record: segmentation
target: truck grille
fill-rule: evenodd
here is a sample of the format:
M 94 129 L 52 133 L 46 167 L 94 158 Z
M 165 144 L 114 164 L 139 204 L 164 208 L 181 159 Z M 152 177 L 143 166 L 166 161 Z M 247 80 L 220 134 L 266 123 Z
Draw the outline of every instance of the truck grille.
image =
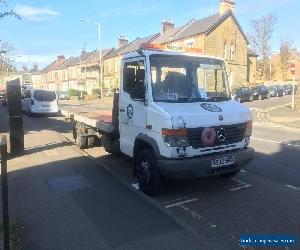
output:
M 227 125 L 223 126 L 213 127 L 217 133 L 222 130 L 225 131 L 226 138 L 225 140 L 221 142 L 218 140 L 218 136 L 217 135 L 216 140 L 213 146 L 227 145 L 229 144 L 241 142 L 244 138 L 244 136 L 246 128 L 246 123 L 240 123 L 242 124 Z M 188 136 L 190 143 L 191 146 L 196 149 L 200 148 L 204 148 L 206 147 L 202 145 L 202 143 L 201 139 L 202 133 L 205 128 L 190 128 L 192 129 L 187 129 L 188 133 Z

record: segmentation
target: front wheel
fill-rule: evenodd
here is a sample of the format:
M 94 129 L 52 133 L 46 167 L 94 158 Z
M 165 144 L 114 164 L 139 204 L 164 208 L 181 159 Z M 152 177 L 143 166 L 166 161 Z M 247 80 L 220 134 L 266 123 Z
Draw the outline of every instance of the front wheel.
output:
M 147 149 L 140 151 L 137 156 L 135 163 L 136 173 L 139 186 L 142 191 L 148 195 L 152 196 L 158 194 L 161 188 L 162 182 L 162 177 L 159 172 L 157 162 L 154 154 L 152 150 L 150 149 Z

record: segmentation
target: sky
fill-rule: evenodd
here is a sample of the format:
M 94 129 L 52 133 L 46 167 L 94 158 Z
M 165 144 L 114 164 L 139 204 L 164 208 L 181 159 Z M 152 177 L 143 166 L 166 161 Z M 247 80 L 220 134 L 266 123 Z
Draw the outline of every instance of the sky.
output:
M 98 48 L 109 48 L 117 46 L 117 40 L 120 35 L 124 35 L 130 40 L 159 32 L 161 27 L 161 19 L 166 18 L 171 18 L 176 26 L 184 24 L 193 18 L 198 19 L 217 13 L 219 9 L 219 0 L 191 0 L 187 1 L 177 0 L 72 0 L 45 0 L 41 1 L 35 0 L 6 0 L 8 7 L 15 10 L 21 16 L 22 21 L 12 18 L 7 18 L 0 21 L 0 39 L 9 41 L 14 48 L 15 60 L 18 67 L 24 64 L 32 64 L 36 63 L 42 68 L 55 59 L 57 55 L 74 56 L 78 55 L 84 46 L 87 52 Z M 236 15 L 242 27 L 246 33 L 251 32 L 250 20 L 273 12 L 278 19 L 272 43 L 272 50 L 275 52 L 279 50 L 280 42 L 285 39 L 292 40 L 296 48 L 300 49 L 300 0 L 236 0 Z M 98 27 L 94 23 L 80 22 L 84 18 L 101 24 L 101 44 L 98 39 Z

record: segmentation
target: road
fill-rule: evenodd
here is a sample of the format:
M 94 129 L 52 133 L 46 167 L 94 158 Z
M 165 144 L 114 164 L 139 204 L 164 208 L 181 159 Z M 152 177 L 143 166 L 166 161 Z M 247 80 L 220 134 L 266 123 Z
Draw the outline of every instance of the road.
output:
M 299 242 L 300 236 L 300 174 L 299 169 L 300 133 L 282 126 L 273 126 L 258 119 L 259 111 L 280 105 L 285 105 L 290 102 L 290 96 L 279 98 L 273 98 L 269 100 L 259 101 L 243 104 L 250 107 L 253 111 L 254 126 L 251 146 L 256 149 L 255 159 L 235 178 L 227 179 L 216 177 L 194 180 L 167 180 L 163 191 L 159 196 L 152 198 L 155 202 L 164 207 L 177 219 L 183 222 L 193 231 L 207 239 L 212 249 L 239 249 L 239 236 L 244 233 L 265 234 L 296 234 Z M 132 163 L 129 159 L 122 157 L 117 157 L 106 154 L 102 148 L 85 149 L 85 154 L 118 177 L 124 182 L 129 184 L 133 182 L 132 177 Z M 57 118 L 46 119 L 40 118 L 42 122 L 36 123 L 36 118 L 26 118 L 27 127 L 33 126 L 37 129 L 45 129 L 54 130 L 71 140 L 70 127 L 62 125 L 61 120 Z

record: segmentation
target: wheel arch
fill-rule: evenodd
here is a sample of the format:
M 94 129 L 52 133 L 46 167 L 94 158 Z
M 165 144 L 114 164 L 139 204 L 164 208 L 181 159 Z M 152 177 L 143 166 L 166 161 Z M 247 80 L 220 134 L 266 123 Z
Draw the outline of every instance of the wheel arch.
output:
M 156 158 L 158 158 L 160 157 L 160 153 L 158 145 L 156 141 L 152 138 L 147 135 L 143 134 L 139 134 L 136 138 L 135 140 L 133 152 L 133 159 L 136 159 L 137 153 L 142 150 L 148 148 L 152 149 L 153 152 Z

